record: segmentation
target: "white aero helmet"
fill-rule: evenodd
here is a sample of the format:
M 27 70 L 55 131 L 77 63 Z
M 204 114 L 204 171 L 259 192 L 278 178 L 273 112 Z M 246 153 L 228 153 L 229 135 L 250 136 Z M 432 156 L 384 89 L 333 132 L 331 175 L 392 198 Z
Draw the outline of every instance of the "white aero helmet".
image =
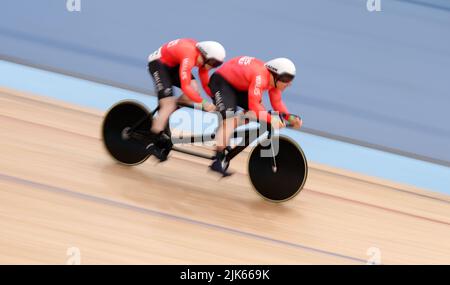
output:
M 223 62 L 225 58 L 226 54 L 225 49 L 220 43 L 213 41 L 203 41 L 197 43 L 196 46 L 201 53 L 204 59 L 204 63 L 209 65 L 213 67 L 217 67 L 220 66 Z
M 275 81 L 281 81 L 286 83 L 292 81 L 294 78 L 296 74 L 296 70 L 295 66 L 293 62 L 287 58 L 275 58 L 265 63 L 265 67 L 273 74 Z

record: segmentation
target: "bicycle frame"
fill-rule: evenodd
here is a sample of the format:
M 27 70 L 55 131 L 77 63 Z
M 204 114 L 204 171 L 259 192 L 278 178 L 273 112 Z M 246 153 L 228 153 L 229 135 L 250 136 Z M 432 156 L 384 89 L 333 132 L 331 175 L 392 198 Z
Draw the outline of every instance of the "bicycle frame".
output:
M 259 138 L 267 133 L 267 137 L 270 138 L 271 133 L 270 129 L 258 135 L 260 128 L 254 128 L 256 129 L 235 130 L 232 137 L 236 139 L 242 139 L 244 142 L 237 145 L 229 151 L 226 155 L 226 160 L 229 161 L 240 153 L 248 146 Z M 176 137 L 172 136 L 172 142 L 175 139 L 174 145 L 178 144 L 189 143 L 204 142 L 213 141 L 215 138 L 215 132 L 205 138 L 205 135 L 195 135 L 184 137 Z M 173 146 L 172 150 L 183 153 L 195 156 L 212 160 L 216 157 L 210 156 L 197 152 L 188 150 Z M 258 132 L 254 135 L 251 135 L 251 132 Z
M 248 129 L 240 130 L 235 130 L 233 134 L 232 138 L 237 139 L 243 139 L 243 144 L 241 143 L 233 148 L 228 152 L 226 156 L 226 160 L 229 161 L 240 153 L 248 146 L 259 138 L 267 133 L 267 139 L 271 137 L 271 131 L 270 125 L 267 125 L 266 130 L 262 134 L 258 134 L 261 132 L 261 128 Z M 215 133 L 207 135 L 204 134 L 200 135 L 180 136 L 176 137 L 172 136 L 171 138 L 174 145 L 171 150 L 182 153 L 194 156 L 211 160 L 214 160 L 215 156 L 205 154 L 198 152 L 185 149 L 175 146 L 176 144 L 180 144 L 213 141 L 215 138 Z M 159 109 L 159 104 L 149 115 L 144 117 L 129 129 L 129 133 L 131 133 L 145 121 L 154 116 Z M 194 105 L 187 104 L 178 105 L 178 108 L 182 107 L 186 107 L 195 109 Z M 251 136 L 251 132 L 255 132 L 257 133 Z M 134 134 L 135 136 L 139 136 L 139 134 Z M 249 122 L 247 120 L 246 124 Z

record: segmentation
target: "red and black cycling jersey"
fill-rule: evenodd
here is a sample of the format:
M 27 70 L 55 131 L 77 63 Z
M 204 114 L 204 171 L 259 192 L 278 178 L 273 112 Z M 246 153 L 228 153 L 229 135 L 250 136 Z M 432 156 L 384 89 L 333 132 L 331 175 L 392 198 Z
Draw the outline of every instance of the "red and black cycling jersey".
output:
M 149 56 L 149 61 L 158 60 L 168 67 L 179 66 L 179 75 L 181 88 L 184 94 L 185 94 L 193 101 L 198 103 L 202 102 L 202 98 L 198 92 L 191 86 L 191 72 L 194 66 L 196 66 L 198 56 L 200 55 L 200 51 L 196 48 L 197 41 L 190 39 L 177 39 L 166 44 Z M 211 96 L 211 92 L 208 86 L 209 78 L 208 70 L 203 67 L 199 67 L 199 74 L 201 83 L 203 88 L 208 95 Z
M 229 82 L 236 90 L 243 91 L 247 91 L 248 97 L 248 106 L 249 110 L 254 111 L 257 115 L 258 119 L 262 119 L 270 123 L 271 121 L 271 117 L 262 104 L 262 95 L 265 90 L 268 90 L 270 101 L 273 108 L 276 111 L 288 114 L 287 108 L 281 98 L 281 91 L 276 88 L 270 88 L 270 73 L 264 65 L 264 62 L 253 57 L 245 56 L 240 56 L 232 59 L 224 63 L 216 72 Z

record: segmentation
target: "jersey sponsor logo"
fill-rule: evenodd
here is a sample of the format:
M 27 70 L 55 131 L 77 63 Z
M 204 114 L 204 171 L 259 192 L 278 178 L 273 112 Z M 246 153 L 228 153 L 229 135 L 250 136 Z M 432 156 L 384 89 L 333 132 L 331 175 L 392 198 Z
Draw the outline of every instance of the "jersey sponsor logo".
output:
M 161 79 L 158 71 L 155 71 L 153 74 L 153 76 L 154 78 L 157 91 L 160 92 L 164 87 L 161 81 Z
M 219 110 L 220 111 L 224 111 L 226 107 L 225 107 L 222 96 L 220 92 L 221 91 L 217 91 L 215 94 L 216 106 L 218 106 Z
M 170 41 L 167 46 L 169 48 L 178 44 L 179 40 L 180 39 L 175 39 L 177 40 Z
M 239 57 L 238 64 L 241 65 L 249 65 L 252 61 L 254 58 L 255 57 L 244 56 L 240 58 Z
M 182 64 L 182 73 L 181 80 L 183 80 L 187 79 L 188 75 L 188 71 L 187 71 L 189 63 L 189 59 L 188 58 L 184 58 L 186 59 L 183 59 Z
M 255 83 L 254 94 L 258 96 L 261 95 L 261 90 L 260 90 L 262 83 L 262 79 L 261 75 L 257 75 L 259 76 L 256 76 Z

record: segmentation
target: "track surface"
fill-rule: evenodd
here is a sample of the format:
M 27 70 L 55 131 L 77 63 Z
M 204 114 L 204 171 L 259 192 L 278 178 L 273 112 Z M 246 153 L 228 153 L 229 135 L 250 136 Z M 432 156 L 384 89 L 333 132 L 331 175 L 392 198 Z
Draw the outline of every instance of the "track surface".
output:
M 100 138 L 102 112 L 85 109 L 0 87 L 0 264 L 65 264 L 69 258 L 66 254 L 68 248 L 75 247 L 80 250 L 82 264 L 138 263 L 149 264 L 365 264 L 370 257 L 366 251 L 373 246 L 380 250 L 381 264 L 450 264 L 450 197 L 311 163 L 308 181 L 304 189 L 295 199 L 283 204 L 273 204 L 264 201 L 253 191 L 246 174 L 246 153 L 242 153 L 232 163 L 231 167 L 236 173 L 233 177 L 222 180 L 207 171 L 207 161 L 175 153 L 168 162 L 158 164 L 152 159 L 139 166 L 130 168 L 115 163 L 104 150 Z

